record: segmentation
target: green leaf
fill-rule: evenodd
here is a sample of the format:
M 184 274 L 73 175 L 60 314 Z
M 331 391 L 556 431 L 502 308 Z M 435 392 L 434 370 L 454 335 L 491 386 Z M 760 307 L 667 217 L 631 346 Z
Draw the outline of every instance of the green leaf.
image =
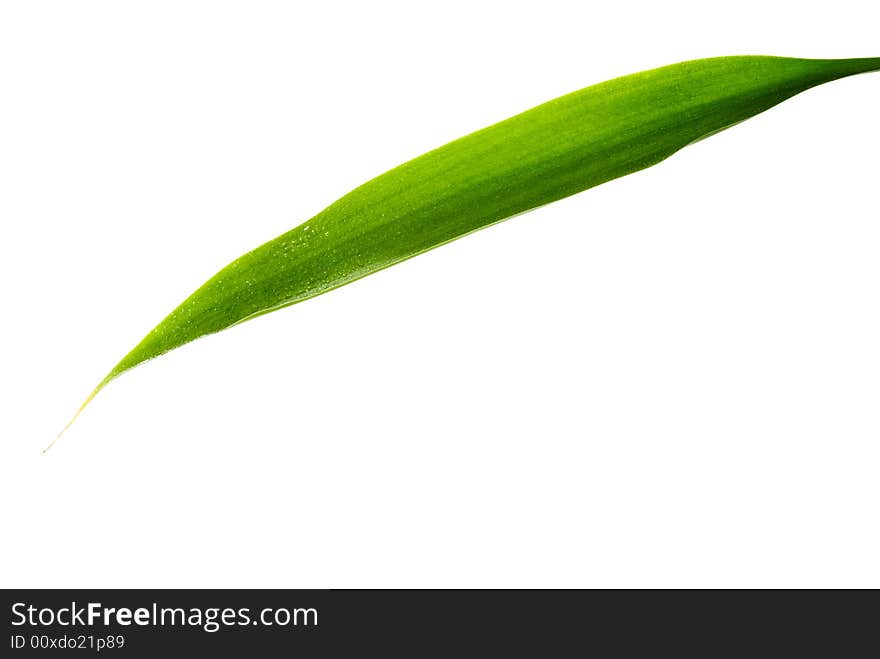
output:
M 809 88 L 842 77 L 880 69 L 880 59 L 811 60 L 760 56 L 736 56 L 690 61 L 618 78 L 571 93 L 450 143 L 395 168 L 353 190 L 303 224 L 231 262 L 177 307 L 110 371 L 84 403 L 80 412 L 109 381 L 138 365 L 193 340 L 260 315 L 311 298 L 507 218 L 658 163 L 685 146 L 749 118 Z

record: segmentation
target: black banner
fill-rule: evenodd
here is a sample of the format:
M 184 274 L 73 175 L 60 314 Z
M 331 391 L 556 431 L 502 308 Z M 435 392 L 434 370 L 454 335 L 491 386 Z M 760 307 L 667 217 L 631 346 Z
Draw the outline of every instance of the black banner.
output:
M 834 655 L 876 646 L 877 595 L 870 591 L 441 591 L 180 590 L 23 590 L 3 592 L 7 623 L 4 657 L 40 654 L 58 656 L 189 656 L 193 653 L 223 652 L 238 656 L 270 656 L 300 652 L 307 656 L 340 656 L 341 652 L 383 656 L 414 656 L 439 651 L 459 656 L 494 655 L 503 650 L 536 656 L 581 654 L 601 649 L 604 655 L 631 656 L 648 649 L 703 654 L 724 650 L 758 655 L 788 653 L 799 647 Z

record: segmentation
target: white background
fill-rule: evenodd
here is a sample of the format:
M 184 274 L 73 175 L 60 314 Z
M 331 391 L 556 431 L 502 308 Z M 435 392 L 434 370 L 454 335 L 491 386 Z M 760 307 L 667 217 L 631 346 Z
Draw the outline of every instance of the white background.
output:
M 312 301 L 267 316 L 178 350 L 112 383 L 49 454 L 40 453 L 103 374 L 177 303 L 228 261 L 308 218 L 357 184 L 421 152 L 561 94 L 622 74 L 697 57 L 738 54 L 832 57 L 880 56 L 877 2 L 741 2 L 722 10 L 707 2 L 368 2 L 4 2 L 0 7 L 0 211 L 2 311 L 0 330 L 0 585 L 8 587 L 439 587 L 880 586 L 880 413 L 880 221 L 877 195 L 880 75 L 854 77 L 815 89 L 644 171 L 504 223 Z

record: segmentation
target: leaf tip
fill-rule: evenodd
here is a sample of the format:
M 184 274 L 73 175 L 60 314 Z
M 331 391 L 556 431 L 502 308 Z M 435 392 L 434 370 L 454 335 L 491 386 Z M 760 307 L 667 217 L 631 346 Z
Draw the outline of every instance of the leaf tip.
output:
M 42 454 L 46 454 L 58 441 L 73 424 L 88 405 L 92 401 L 105 385 L 109 381 L 109 377 L 104 380 L 94 389 L 80 406 L 72 417 L 53 440 L 42 450 Z

